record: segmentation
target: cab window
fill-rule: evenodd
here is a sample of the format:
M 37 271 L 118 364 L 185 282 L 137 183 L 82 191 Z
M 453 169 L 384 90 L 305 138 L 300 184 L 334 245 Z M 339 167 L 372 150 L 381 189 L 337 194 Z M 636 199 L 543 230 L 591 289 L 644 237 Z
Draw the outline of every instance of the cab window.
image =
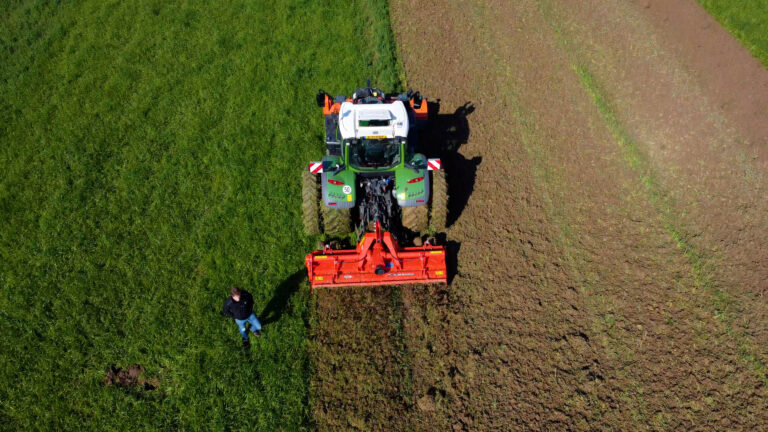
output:
M 400 160 L 399 145 L 394 139 L 356 139 L 351 142 L 349 148 L 349 160 L 352 165 L 363 168 L 384 167 L 388 167 L 398 164 Z

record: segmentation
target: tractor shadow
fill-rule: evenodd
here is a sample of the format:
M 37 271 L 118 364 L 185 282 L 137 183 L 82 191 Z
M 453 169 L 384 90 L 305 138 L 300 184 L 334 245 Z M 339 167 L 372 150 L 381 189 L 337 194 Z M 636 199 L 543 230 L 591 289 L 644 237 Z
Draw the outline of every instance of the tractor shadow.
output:
M 293 294 L 297 292 L 302 283 L 306 280 L 307 275 L 306 270 L 302 268 L 297 271 L 277 286 L 274 291 L 272 297 L 260 314 L 258 316 L 260 321 L 263 326 L 278 321 L 287 309 L 289 300 Z
M 447 227 L 452 226 L 460 217 L 473 191 L 476 178 L 477 167 L 481 164 L 483 158 L 478 156 L 468 159 L 458 152 L 459 148 L 467 143 L 470 136 L 470 129 L 467 117 L 474 112 L 475 107 L 470 101 L 459 107 L 452 113 L 440 113 L 440 99 L 433 102 L 428 102 L 430 115 L 429 121 L 425 128 L 420 132 L 420 145 L 424 154 L 428 157 L 437 157 L 441 159 L 446 174 L 449 198 L 448 205 Z
M 439 244 L 445 245 L 446 255 L 447 280 L 447 284 L 450 285 L 458 272 L 458 254 L 461 247 L 461 243 L 454 241 L 442 239 L 442 240 Z
M 449 200 L 448 204 L 447 227 L 453 226 L 460 217 L 467 204 L 475 185 L 477 168 L 482 162 L 482 157 L 475 157 L 468 159 L 459 152 L 460 147 L 468 142 L 470 135 L 470 128 L 468 118 L 475 110 L 475 106 L 469 101 L 451 113 L 441 113 L 441 100 L 429 101 L 429 110 L 430 116 L 428 124 L 420 132 L 420 145 L 423 152 L 427 157 L 439 157 L 446 173 Z M 444 245 L 446 250 L 446 264 L 448 272 L 448 284 L 451 284 L 458 271 L 458 256 L 462 243 L 448 239 L 445 233 L 440 233 L 436 237 L 437 244 Z

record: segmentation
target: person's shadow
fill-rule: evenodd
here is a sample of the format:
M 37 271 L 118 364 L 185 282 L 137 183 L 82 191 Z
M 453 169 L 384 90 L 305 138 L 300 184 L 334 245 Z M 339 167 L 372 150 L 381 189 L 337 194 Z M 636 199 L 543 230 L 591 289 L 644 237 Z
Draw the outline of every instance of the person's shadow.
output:
M 259 315 L 259 319 L 262 325 L 264 325 L 278 321 L 287 308 L 289 299 L 299 288 L 302 282 L 306 279 L 307 275 L 306 270 L 302 268 L 281 283 L 276 287 L 272 298 Z

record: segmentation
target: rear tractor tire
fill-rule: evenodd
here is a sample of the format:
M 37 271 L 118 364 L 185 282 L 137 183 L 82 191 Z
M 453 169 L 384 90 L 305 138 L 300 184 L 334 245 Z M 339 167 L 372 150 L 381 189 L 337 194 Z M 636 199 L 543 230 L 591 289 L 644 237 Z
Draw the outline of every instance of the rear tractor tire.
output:
M 443 170 L 432 171 L 432 187 L 430 219 L 429 228 L 436 233 L 440 233 L 445 231 L 447 222 L 448 204 L 448 195 L 446 178 Z
M 308 171 L 303 171 L 302 176 L 302 220 L 305 232 L 309 235 L 317 235 L 321 234 L 319 206 L 320 202 L 318 175 L 313 174 Z
M 402 226 L 411 231 L 418 233 L 420 233 L 426 230 L 428 225 L 428 210 L 427 205 L 420 205 L 422 206 L 410 207 L 401 207 L 401 220 Z
M 324 205 L 322 205 L 323 222 L 325 234 L 334 237 L 338 237 L 346 235 L 352 232 L 350 209 L 334 209 Z

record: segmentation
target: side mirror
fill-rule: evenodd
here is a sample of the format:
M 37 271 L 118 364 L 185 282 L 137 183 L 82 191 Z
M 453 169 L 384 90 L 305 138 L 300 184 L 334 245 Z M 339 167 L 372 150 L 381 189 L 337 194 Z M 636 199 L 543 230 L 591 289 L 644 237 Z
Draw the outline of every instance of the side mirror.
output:
M 421 107 L 423 99 L 419 92 L 418 91 L 412 94 L 413 102 L 413 107 L 416 109 L 422 108 Z
M 331 160 L 323 160 L 322 163 L 323 172 L 332 172 L 333 175 L 336 175 L 347 167 L 342 163 L 335 162 Z
M 417 174 L 422 170 L 428 167 L 427 166 L 427 165 L 423 158 L 418 157 L 414 157 L 410 162 L 405 162 L 405 167 L 412 170 Z
M 412 159 L 410 163 L 415 167 L 420 169 L 424 169 L 427 168 L 427 162 L 421 157 L 417 157 L 413 159 Z
M 327 93 L 322 90 L 319 90 L 316 96 L 316 102 L 318 107 L 324 107 L 327 94 Z
M 337 174 L 342 171 L 346 168 L 344 164 L 337 164 L 339 163 L 335 164 L 335 168 L 333 172 L 334 177 Z

